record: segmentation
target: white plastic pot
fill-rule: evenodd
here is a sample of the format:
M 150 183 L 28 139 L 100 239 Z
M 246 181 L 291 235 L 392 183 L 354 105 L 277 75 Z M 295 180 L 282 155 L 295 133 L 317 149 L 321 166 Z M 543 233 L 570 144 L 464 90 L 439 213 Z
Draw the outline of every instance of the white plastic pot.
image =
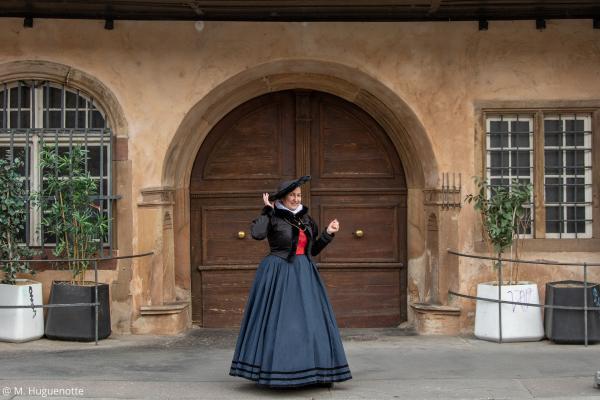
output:
M 41 338 L 44 334 L 44 317 L 42 308 L 36 308 L 35 311 L 31 308 L 17 308 L 13 309 L 0 309 L 0 341 L 23 342 Z M 5 306 L 26 306 L 32 304 L 32 294 L 33 296 L 33 304 L 38 305 L 42 304 L 42 284 L 31 280 L 23 279 L 17 279 L 17 285 L 0 284 L 0 305 Z
M 525 341 L 538 341 L 544 337 L 544 329 L 542 321 L 542 309 L 538 307 L 510 304 L 502 304 L 501 312 L 502 316 L 502 341 L 510 342 Z M 474 333 L 477 338 L 493 341 L 499 341 L 500 337 L 499 322 L 499 310 L 498 303 L 477 300 L 476 306 L 475 329 Z M 539 304 L 539 296 L 537 284 L 529 282 L 519 282 L 519 285 L 502 285 L 502 300 L 525 303 Z M 488 282 L 477 285 L 477 297 L 498 300 L 498 286 L 496 282 Z

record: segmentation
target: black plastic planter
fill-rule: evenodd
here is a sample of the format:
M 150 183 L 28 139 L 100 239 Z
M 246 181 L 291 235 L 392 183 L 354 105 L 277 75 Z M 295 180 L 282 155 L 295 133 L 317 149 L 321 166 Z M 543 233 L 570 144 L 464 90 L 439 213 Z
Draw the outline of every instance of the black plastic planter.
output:
M 584 311 L 556 309 L 545 308 L 544 315 L 545 334 L 547 338 L 557 343 L 567 343 L 580 344 L 585 342 Z M 545 305 L 584 307 L 584 282 L 568 280 L 566 281 L 551 282 L 546 284 Z M 588 343 L 600 342 L 600 311 L 588 311 L 587 315 L 588 323 Z M 588 307 L 600 307 L 600 285 L 588 282 L 587 293 L 587 303 Z
M 45 335 L 50 339 L 78 341 L 95 341 L 95 306 L 78 306 L 76 307 L 60 307 L 48 309 L 45 331 Z M 93 303 L 95 299 L 95 285 L 86 286 L 74 285 L 69 282 L 61 282 L 55 281 L 52 285 L 49 302 L 51 304 Z M 109 294 L 109 285 L 99 283 L 98 288 L 99 307 L 98 318 L 98 339 L 107 338 L 111 333 Z

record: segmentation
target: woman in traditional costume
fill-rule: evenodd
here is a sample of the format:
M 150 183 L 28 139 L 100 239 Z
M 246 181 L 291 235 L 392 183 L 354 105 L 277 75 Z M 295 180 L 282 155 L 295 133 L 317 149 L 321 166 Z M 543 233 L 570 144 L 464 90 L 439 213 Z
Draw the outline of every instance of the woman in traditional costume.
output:
M 246 306 L 229 375 L 243 377 L 268 387 L 292 387 L 319 384 L 331 387 L 333 383 L 348 380 L 352 378 L 333 311 L 318 270 L 311 257 L 318 255 L 332 240 L 339 228 L 339 222 L 334 219 L 320 235 L 316 223 L 308 214 L 308 208 L 301 203 L 301 185 L 311 179 L 308 175 L 295 180 L 282 182 L 274 194 L 263 193 L 264 207 L 260 215 L 252 222 L 251 231 L 252 237 L 257 240 L 269 239 L 270 252 L 259 264 Z

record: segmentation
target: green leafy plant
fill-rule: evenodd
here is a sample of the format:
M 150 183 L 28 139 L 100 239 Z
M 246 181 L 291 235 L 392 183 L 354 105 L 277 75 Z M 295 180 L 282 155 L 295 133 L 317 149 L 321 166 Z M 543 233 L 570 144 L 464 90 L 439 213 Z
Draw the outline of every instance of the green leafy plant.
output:
M 23 259 L 31 258 L 35 253 L 24 244 L 19 242 L 24 231 L 28 213 L 27 200 L 27 192 L 24 179 L 18 172 L 23 163 L 20 159 L 16 158 L 11 161 L 0 157 L 0 259 L 12 260 L 1 264 L 4 275 L 1 283 L 15 285 L 17 274 L 22 273 L 31 274 L 35 273 Z
M 42 224 L 44 231 L 53 235 L 56 241 L 53 253 L 55 257 L 74 259 L 92 258 L 98 256 L 101 252 L 101 239 L 107 234 L 109 222 L 98 206 L 92 201 L 93 197 L 98 195 L 97 183 L 85 168 L 87 154 L 87 150 L 80 146 L 73 146 L 69 152 L 61 154 L 56 147 L 44 146 L 40 154 L 40 165 L 42 169 L 43 188 L 38 195 L 38 202 L 43 210 Z M 89 261 L 69 261 L 68 267 L 72 274 L 71 283 L 85 284 L 85 273 L 89 266 Z
M 467 203 L 473 203 L 474 209 L 480 213 L 485 240 L 492 245 L 497 258 L 501 258 L 507 249 L 511 250 L 512 259 L 518 258 L 519 242 L 519 233 L 523 231 L 529 221 L 529 217 L 524 206 L 531 201 L 532 187 L 530 183 L 522 183 L 514 179 L 510 187 L 498 186 L 491 187 L 485 180 L 476 177 L 475 182 L 478 188 L 477 194 L 468 194 L 465 199 Z M 509 284 L 518 282 L 518 266 L 512 263 L 511 267 Z

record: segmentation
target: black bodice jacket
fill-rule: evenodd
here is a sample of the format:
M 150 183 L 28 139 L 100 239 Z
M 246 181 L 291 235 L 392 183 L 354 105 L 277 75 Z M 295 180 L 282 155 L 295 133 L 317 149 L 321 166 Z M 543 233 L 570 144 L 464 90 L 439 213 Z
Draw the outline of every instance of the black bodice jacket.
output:
M 306 257 L 317 256 L 332 240 L 335 234 L 328 234 L 325 229 L 318 238 L 318 226 L 308 214 L 308 208 L 304 206 L 302 210 L 295 215 L 291 212 L 286 210 L 265 206 L 260 215 L 251 223 L 251 234 L 254 239 L 261 240 L 267 238 L 270 246 L 270 254 L 283 258 L 290 261 L 295 257 L 299 235 L 299 229 L 303 229 L 308 241 L 305 250 Z

